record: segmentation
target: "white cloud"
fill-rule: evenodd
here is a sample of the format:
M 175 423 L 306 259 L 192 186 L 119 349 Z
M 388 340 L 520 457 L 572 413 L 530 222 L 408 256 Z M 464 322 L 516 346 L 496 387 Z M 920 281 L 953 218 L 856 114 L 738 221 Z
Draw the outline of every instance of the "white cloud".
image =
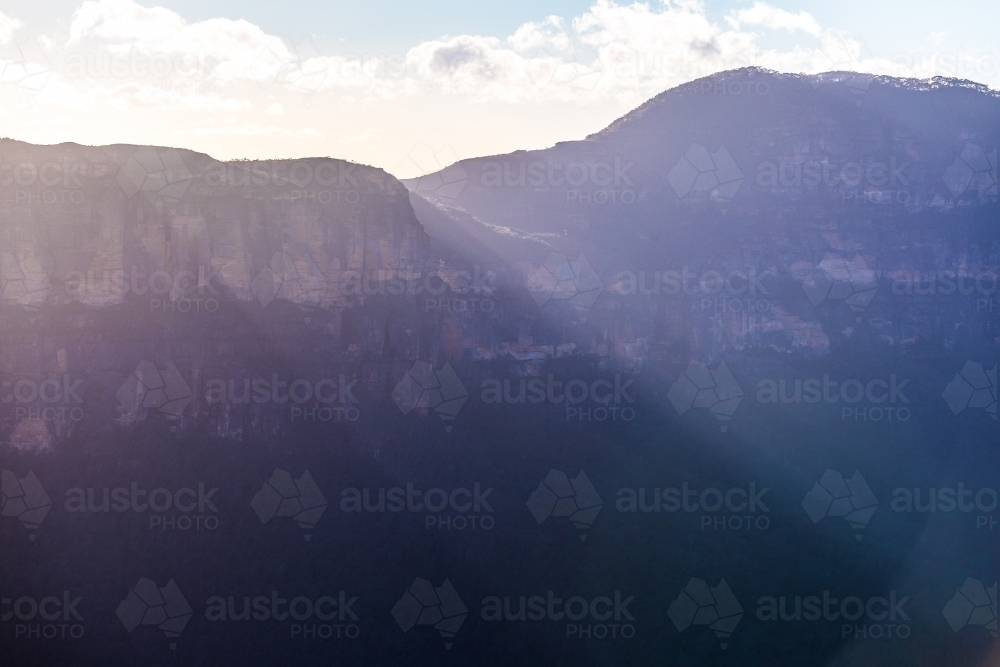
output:
M 75 12 L 69 29 L 67 71 L 71 70 L 81 78 L 155 79 L 158 83 L 183 81 L 216 90 L 221 87 L 244 86 L 309 94 L 324 90 L 365 88 L 370 95 L 379 96 L 387 94 L 394 83 L 376 76 L 382 64 L 376 60 L 363 65 L 348 58 L 323 56 L 309 40 L 299 44 L 290 43 L 246 21 L 220 18 L 190 23 L 177 13 L 162 7 L 144 8 L 131 0 L 87 0 Z
M 523 24 L 506 40 L 517 52 L 526 52 L 534 49 L 538 49 L 548 52 L 556 52 L 567 53 L 572 51 L 572 46 L 569 35 L 565 31 L 563 19 L 557 16 L 550 16 L 541 22 L 531 22 Z
M 933 46 L 938 47 L 944 42 L 946 38 L 950 37 L 950 31 L 946 30 L 936 31 L 930 33 L 928 40 Z
M 554 16 L 541 22 L 524 24 L 506 39 L 467 35 L 425 42 L 410 49 L 405 57 L 405 84 L 394 87 L 393 94 L 423 89 L 482 101 L 527 102 L 592 102 L 611 98 L 626 104 L 636 104 L 661 91 L 693 79 L 729 69 L 756 65 L 787 71 L 814 73 L 838 69 L 889 73 L 893 63 L 865 56 L 861 43 L 823 29 L 808 13 L 793 14 L 761 2 L 728 16 L 723 25 L 710 20 L 699 2 L 668 2 L 656 7 L 643 3 L 620 5 L 607 0 L 599 0 L 587 11 L 568 24 Z M 805 32 L 810 43 L 783 50 L 762 48 L 758 33 L 741 29 L 742 24 Z
M 249 22 L 219 18 L 194 22 L 165 7 L 144 7 L 131 0 L 85 0 L 71 16 L 67 31 L 23 40 L 21 22 L 0 13 L 0 110 L 7 126 L 43 128 L 48 119 L 79 118 L 71 128 L 53 125 L 50 140 L 140 140 L 163 144 L 179 136 L 206 138 L 195 142 L 201 149 L 241 155 L 248 144 L 278 154 L 300 141 L 370 163 L 397 164 L 396 146 L 413 141 L 452 142 L 457 131 L 467 133 L 460 157 L 577 136 L 669 88 L 720 71 L 753 65 L 789 72 L 813 73 L 842 70 L 925 78 L 936 75 L 955 76 L 1000 86 L 1000 54 L 995 49 L 969 58 L 944 51 L 942 35 L 926 39 L 927 54 L 910 53 L 895 62 L 873 56 L 860 40 L 823 26 L 807 12 L 792 13 L 763 2 L 743 5 L 720 19 L 711 18 L 698 0 L 664 0 L 626 4 L 598 0 L 578 16 L 550 17 L 522 24 L 509 35 L 457 35 L 420 42 L 393 54 L 367 59 L 326 53 L 308 38 L 294 43 Z M 491 103 L 533 104 L 532 121 L 510 120 L 519 131 L 483 133 L 478 122 L 505 123 L 505 107 Z M 581 110 L 567 122 L 565 104 L 575 104 Z M 43 141 L 41 129 L 31 129 L 31 138 Z
M 295 55 L 282 40 L 267 34 L 259 27 L 244 20 L 214 19 L 189 24 L 183 17 L 163 7 L 145 8 L 130 0 L 87 0 L 75 11 L 69 30 L 67 46 L 90 58 L 95 56 L 94 51 L 118 55 L 109 61 L 120 66 L 116 69 L 106 69 L 120 76 L 167 78 L 184 76 L 209 79 L 224 84 L 250 79 L 264 82 L 278 75 L 283 65 L 296 60 Z
M 678 83 L 722 70 L 751 64 L 780 63 L 789 68 L 807 68 L 828 60 L 818 48 L 772 53 L 759 48 L 756 34 L 739 30 L 739 22 L 819 33 L 819 27 L 808 14 L 792 14 L 760 2 L 730 17 L 728 29 L 708 20 L 700 3 L 680 2 L 653 8 L 646 4 L 619 5 L 601 0 L 567 26 L 562 18 L 551 16 L 542 21 L 526 23 L 505 39 L 490 36 L 464 35 L 418 43 L 401 56 L 364 61 L 320 54 L 317 49 L 292 45 L 243 20 L 215 19 L 191 23 L 165 7 L 145 8 L 130 0 L 88 0 L 74 13 L 68 45 L 75 49 L 97 49 L 110 60 L 98 74 L 117 71 L 129 79 L 155 78 L 159 86 L 183 81 L 186 89 L 206 87 L 211 94 L 252 85 L 272 93 L 331 94 L 371 101 L 425 93 L 465 97 L 474 101 L 533 102 L 588 102 L 609 97 L 632 104 Z M 122 101 L 154 98 L 131 95 Z M 76 60 L 84 70 L 82 54 Z
M 132 108 L 151 107 L 166 108 L 175 111 L 217 112 L 232 112 L 249 111 L 253 109 L 253 105 L 249 100 L 215 95 L 204 95 L 188 94 L 184 91 L 153 85 L 128 82 L 123 84 L 109 87 L 98 87 L 88 90 L 88 99 L 92 103 L 116 107 L 122 111 Z
M 206 108 L 223 104 L 234 108 L 253 95 L 330 95 L 340 107 L 424 94 L 462 97 L 476 102 L 499 101 L 511 103 L 590 102 L 612 99 L 623 104 L 635 104 L 669 87 L 723 70 L 752 65 L 808 73 L 840 69 L 903 75 L 927 75 L 913 67 L 902 67 L 871 57 L 858 41 L 822 28 L 808 12 L 794 14 L 763 2 L 729 13 L 721 23 L 709 19 L 702 4 L 694 0 L 665 1 L 657 6 L 639 2 L 627 5 L 601 0 L 570 22 L 555 16 L 522 25 L 507 37 L 464 35 L 421 42 L 401 54 L 367 60 L 322 54 L 312 42 L 290 43 L 246 21 L 219 18 L 192 23 L 167 8 L 139 6 L 132 0 L 87 0 L 75 11 L 69 30 L 66 74 L 73 68 L 81 86 L 99 86 L 101 77 L 119 78 L 143 88 L 151 79 L 165 94 L 137 93 L 124 86 L 106 88 L 123 92 L 118 104 L 172 103 L 176 96 L 206 98 Z M 804 41 L 789 49 L 762 48 L 760 27 L 799 33 Z M 265 115 L 277 115 L 275 106 L 258 102 Z
M 819 38 L 823 31 L 815 19 L 805 11 L 795 14 L 762 2 L 756 2 L 751 8 L 739 10 L 726 18 L 737 29 L 743 23 L 785 30 L 789 32 L 802 31 Z
M 9 42 L 15 31 L 24 26 L 19 19 L 6 16 L 1 10 L 0 12 L 0 45 L 4 45 Z
M 355 135 L 337 138 L 336 141 L 339 144 L 346 145 L 364 143 L 370 143 L 379 142 L 383 139 L 381 130 L 377 128 L 367 128 L 360 133 Z
M 321 139 L 326 136 L 324 132 L 309 127 L 292 129 L 274 125 L 265 126 L 252 123 L 241 123 L 243 124 L 220 127 L 200 127 L 190 130 L 190 134 L 198 135 L 243 137 L 252 138 L 259 138 L 263 137 L 289 139 Z

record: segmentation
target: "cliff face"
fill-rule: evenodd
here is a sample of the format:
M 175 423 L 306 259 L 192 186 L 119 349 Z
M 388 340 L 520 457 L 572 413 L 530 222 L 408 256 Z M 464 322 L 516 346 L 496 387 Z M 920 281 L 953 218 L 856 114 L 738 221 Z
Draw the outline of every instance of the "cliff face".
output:
M 284 411 L 284 404 L 230 401 L 230 394 L 244 396 L 243 383 L 278 372 L 318 380 L 362 375 L 361 359 L 378 362 L 365 373 L 369 380 L 386 376 L 385 359 L 419 356 L 417 297 L 413 290 L 393 292 L 391 309 L 387 285 L 424 280 L 431 265 L 428 238 L 412 212 L 404 186 L 381 170 L 330 159 L 224 163 L 190 151 L 149 147 L 36 146 L 5 140 L 0 143 L 0 367 L 6 403 L 0 411 L 8 438 L 19 445 L 49 447 L 53 437 L 66 436 L 88 415 L 131 422 L 145 417 L 150 407 L 174 420 L 194 420 L 218 435 L 241 436 L 251 422 L 258 433 L 275 430 L 265 425 L 260 411 Z M 172 374 L 179 393 L 173 409 L 163 413 L 161 397 L 136 404 L 134 386 L 115 400 L 119 391 L 144 363 L 147 373 Z M 39 397 L 37 387 L 54 377 L 63 387 L 50 403 Z M 208 395 L 213 380 L 228 387 L 221 400 Z
M 380 170 L 331 159 L 223 163 L 192 151 L 134 146 L 87 147 L 72 145 L 38 147 L 6 140 L 0 143 L 0 231 L 2 243 L 2 303 L 36 306 L 74 302 L 89 305 L 120 304 L 129 295 L 154 295 L 173 302 L 212 290 L 239 301 L 284 299 L 300 305 L 333 306 L 350 293 L 343 289 L 354 271 L 418 270 L 426 260 L 427 240 L 409 205 L 405 189 L 395 179 Z
M 993 92 L 954 81 L 917 82 L 834 74 L 809 78 L 740 69 L 669 90 L 593 136 L 549 149 L 469 160 L 403 185 L 380 170 L 331 159 L 224 163 L 190 151 L 151 147 L 36 146 L 0 141 L 0 324 L 0 372 L 37 383 L 62 372 L 86 377 L 100 417 L 136 421 L 145 410 L 114 398 L 141 362 L 175 367 L 193 399 L 170 417 L 227 436 L 273 431 L 260 412 L 286 412 L 287 404 L 239 402 L 245 383 L 280 368 L 295 377 L 349 377 L 373 405 L 390 406 L 392 390 L 415 361 L 462 364 L 467 378 L 486 372 L 541 375 L 549 363 L 676 377 L 690 362 L 727 363 L 752 378 L 775 359 L 801 364 L 877 351 L 887 358 L 940 360 L 944 367 L 995 349 L 999 338 L 997 276 L 1000 272 L 996 155 L 1000 101 Z M 22 432 L 66 433 L 71 424 L 24 422 L 43 406 L 35 397 L 5 419 L 16 441 Z M 226 384 L 226 401 L 210 398 L 213 380 Z M 384 424 L 371 410 L 373 434 Z
M 1000 231 L 996 192 L 1000 115 L 996 94 L 955 82 L 917 83 L 834 75 L 812 79 L 741 70 L 670 90 L 597 135 L 542 151 L 470 160 L 404 186 L 377 170 L 333 160 L 225 164 L 188 151 L 161 148 L 0 145 L 0 592 L 6 609 L 40 618 L 0 620 L 0 652 L 18 664 L 288 665 L 343 663 L 516 665 L 645 665 L 676 655 L 682 664 L 788 664 L 983 665 L 995 654 L 988 595 L 996 573 L 997 360 L 1000 349 Z M 585 610 L 572 624 L 514 622 L 534 595 Z M 858 616 L 789 623 L 803 598 L 857 601 Z M 80 623 L 52 642 L 51 600 L 79 600 Z M 282 615 L 248 618 L 261 599 Z M 350 617 L 318 612 L 355 601 Z M 712 630 L 691 621 L 718 611 Z M 907 611 L 886 625 L 886 608 Z
M 913 81 L 839 73 L 804 77 L 749 69 L 724 73 L 668 90 L 586 140 L 561 143 L 549 149 L 465 160 L 443 171 L 406 182 L 414 195 L 434 206 L 415 206 L 428 229 L 451 227 L 485 257 L 492 253 L 500 265 L 521 267 L 514 279 L 546 301 L 569 303 L 577 292 L 591 295 L 577 299 L 576 342 L 621 362 L 644 363 L 651 355 L 713 358 L 738 350 L 780 350 L 808 356 L 826 355 L 858 332 L 894 349 L 928 345 L 942 353 L 965 330 L 990 340 L 998 334 L 993 319 L 1000 262 L 997 228 L 997 147 L 1000 142 L 1000 98 L 995 91 L 957 80 Z M 565 299 L 543 285 L 562 270 L 574 292 Z M 556 345 L 572 340 L 565 326 L 560 339 L 544 333 L 545 327 L 527 323 L 532 338 Z

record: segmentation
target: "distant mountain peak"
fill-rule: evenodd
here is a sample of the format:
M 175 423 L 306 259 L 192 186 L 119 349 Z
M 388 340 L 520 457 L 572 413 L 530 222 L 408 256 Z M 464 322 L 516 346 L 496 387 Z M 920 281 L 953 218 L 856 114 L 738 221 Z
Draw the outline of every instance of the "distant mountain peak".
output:
M 597 139 L 622 129 L 632 122 L 644 117 L 671 100 L 693 96 L 715 95 L 724 100 L 736 98 L 770 95 L 773 88 L 786 88 L 791 90 L 798 86 L 803 90 L 815 90 L 828 85 L 843 85 L 855 95 L 862 95 L 871 89 L 894 89 L 900 91 L 923 92 L 954 90 L 972 92 L 994 98 L 1000 98 L 1000 91 L 970 80 L 939 76 L 926 79 L 898 77 L 840 70 L 813 74 L 784 73 L 757 66 L 749 66 L 716 73 L 684 83 L 659 93 L 638 107 L 619 118 L 598 132 L 587 136 L 586 139 Z

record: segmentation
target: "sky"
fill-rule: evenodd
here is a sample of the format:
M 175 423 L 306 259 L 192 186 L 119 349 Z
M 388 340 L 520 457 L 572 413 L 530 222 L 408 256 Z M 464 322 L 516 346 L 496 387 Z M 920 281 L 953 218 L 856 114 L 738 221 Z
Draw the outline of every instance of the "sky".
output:
M 0 0 L 0 135 L 35 143 L 146 144 L 190 148 L 223 159 L 264 159 L 327 156 L 373 165 L 405 178 L 437 170 L 458 159 L 545 147 L 596 132 L 648 99 L 676 85 L 723 70 L 752 65 L 788 72 L 847 70 L 921 78 L 944 76 L 972 80 L 1000 90 L 1000 35 L 995 28 L 1000 9 L 995 0 L 840 0 L 833 2 L 731 0 L 618 3 L 608 0 L 507 0 L 503 2 L 324 0 L 290 3 L 224 0 L 45 0 Z

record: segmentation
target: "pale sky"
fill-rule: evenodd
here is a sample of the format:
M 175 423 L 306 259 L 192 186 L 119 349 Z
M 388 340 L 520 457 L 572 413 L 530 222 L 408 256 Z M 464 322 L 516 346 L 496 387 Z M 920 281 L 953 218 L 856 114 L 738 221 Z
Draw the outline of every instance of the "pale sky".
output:
M 754 64 L 790 73 L 850 70 L 924 78 L 939 75 L 974 80 L 1000 90 L 1000 38 L 995 28 L 1000 10 L 995 0 L 800 2 L 685 1 L 617 4 L 608 0 L 508 0 L 503 3 L 381 0 L 285 3 L 224 0 L 175 0 L 134 2 L 130 0 L 0 0 L 0 135 L 38 143 L 127 143 L 178 146 L 205 152 L 220 159 L 330 156 L 382 167 L 403 178 L 431 171 L 462 158 L 544 147 L 594 132 L 663 90 L 713 72 Z

